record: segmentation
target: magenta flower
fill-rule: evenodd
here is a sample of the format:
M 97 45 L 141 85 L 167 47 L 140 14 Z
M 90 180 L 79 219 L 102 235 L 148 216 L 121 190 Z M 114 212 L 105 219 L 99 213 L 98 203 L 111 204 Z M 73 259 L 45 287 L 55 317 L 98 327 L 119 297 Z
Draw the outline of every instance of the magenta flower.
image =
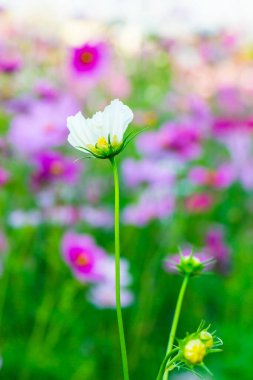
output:
M 62 181 L 65 183 L 74 184 L 79 179 L 81 167 L 71 158 L 63 156 L 61 153 L 50 151 L 52 152 L 47 152 L 38 154 L 35 159 L 35 168 L 36 170 L 32 177 L 33 184 L 37 187 L 46 183 L 54 181 Z
M 103 280 L 103 275 L 100 268 L 100 261 L 105 259 L 106 255 L 102 248 L 98 247 L 95 242 L 90 236 L 82 234 L 77 234 L 73 232 L 67 232 L 64 236 L 62 242 L 62 250 L 63 258 L 72 271 L 75 277 L 80 281 L 85 283 L 88 282 L 98 282 Z
M 102 71 L 107 60 L 107 51 L 105 43 L 90 44 L 92 43 L 87 43 L 83 45 L 72 50 L 71 63 L 73 72 L 81 76 L 94 76 Z
M 150 132 L 143 135 L 139 137 L 137 143 L 139 150 L 145 154 L 165 155 L 168 154 L 177 158 L 184 160 L 189 160 L 195 158 L 200 154 L 201 150 L 200 143 L 201 137 L 200 130 L 197 129 L 195 124 L 179 122 L 168 122 L 159 130 L 155 132 Z
M 241 124 L 238 120 L 229 118 L 222 117 L 214 120 L 212 127 L 212 130 L 215 136 L 220 137 L 226 136 L 228 134 L 237 130 Z
M 192 168 L 189 173 L 189 179 L 194 183 L 198 185 L 210 186 L 216 188 L 225 188 L 231 185 L 231 184 L 235 179 L 235 174 L 231 164 L 223 164 L 216 169 L 212 170 L 200 166 Z
M 185 204 L 187 210 L 192 213 L 200 213 L 208 211 L 212 206 L 214 201 L 212 196 L 210 194 L 204 193 L 197 193 L 199 194 L 194 194 L 188 197 Z
M 0 73 L 11 74 L 15 73 L 15 72 L 19 71 L 22 65 L 21 58 L 18 56 L 10 55 L 9 56 L 7 52 L 2 52 L 0 55 Z

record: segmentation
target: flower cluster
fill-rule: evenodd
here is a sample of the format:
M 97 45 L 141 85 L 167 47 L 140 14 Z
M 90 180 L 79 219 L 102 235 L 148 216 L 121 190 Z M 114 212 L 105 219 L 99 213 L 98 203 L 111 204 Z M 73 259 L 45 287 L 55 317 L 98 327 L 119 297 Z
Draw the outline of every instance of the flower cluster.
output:
M 197 331 L 191 334 L 188 334 L 184 339 L 180 340 L 178 344 L 179 350 L 179 357 L 178 359 L 181 366 L 185 365 L 192 369 L 197 365 L 202 365 L 202 367 L 207 368 L 204 364 L 204 360 L 207 355 L 211 353 L 215 353 L 221 351 L 219 347 L 222 345 L 222 341 L 215 336 L 215 332 L 209 332 L 210 326 L 205 328 L 203 323 L 201 323 Z

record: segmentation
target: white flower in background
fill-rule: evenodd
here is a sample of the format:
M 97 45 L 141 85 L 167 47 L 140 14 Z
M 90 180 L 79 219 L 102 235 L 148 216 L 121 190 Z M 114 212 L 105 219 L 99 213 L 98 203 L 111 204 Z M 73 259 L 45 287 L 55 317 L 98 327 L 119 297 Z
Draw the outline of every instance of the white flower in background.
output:
M 114 286 L 115 282 L 115 260 L 113 256 L 106 256 L 105 258 L 101 259 L 98 263 L 98 270 L 101 275 L 102 278 L 104 283 Z M 121 286 L 127 286 L 131 284 L 132 280 L 131 273 L 130 275 L 129 268 L 129 263 L 125 258 L 121 258 L 120 261 L 120 271 L 121 275 L 120 282 Z
M 88 296 L 89 299 L 92 304 L 101 309 L 106 308 L 115 308 L 116 306 L 115 291 L 115 287 L 111 284 L 104 283 L 96 285 L 90 289 Z M 133 293 L 129 290 L 123 287 L 122 289 L 121 287 L 121 306 L 124 307 L 130 306 L 133 303 L 134 299 Z
M 133 118 L 133 113 L 130 108 L 117 99 L 115 99 L 107 106 L 105 108 L 103 112 L 98 112 L 91 118 L 85 118 L 80 111 L 74 116 L 67 117 L 67 126 L 70 132 L 68 136 L 68 140 L 71 145 L 77 149 L 89 153 L 98 158 L 111 158 L 120 152 L 132 138 L 133 134 L 131 133 L 126 137 L 123 136 L 129 124 Z

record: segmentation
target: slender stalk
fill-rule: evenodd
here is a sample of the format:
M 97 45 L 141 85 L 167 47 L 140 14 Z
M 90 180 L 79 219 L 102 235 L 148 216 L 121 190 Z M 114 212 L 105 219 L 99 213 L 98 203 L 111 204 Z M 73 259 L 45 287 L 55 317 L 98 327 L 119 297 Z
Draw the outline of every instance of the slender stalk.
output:
M 178 352 L 178 348 L 176 348 L 168 352 L 163 361 L 160 367 L 158 375 L 156 379 L 157 380 L 162 380 L 165 370 L 166 366 L 171 364 L 179 358 L 179 355 L 177 355 L 172 359 L 168 362 L 169 357 L 175 353 Z
M 172 350 L 176 333 L 180 315 L 183 301 L 185 293 L 188 283 L 189 279 L 189 275 L 185 275 L 179 294 L 173 319 L 170 335 L 167 348 L 166 355 L 166 357 L 171 350 Z M 169 374 L 166 370 L 163 376 L 163 380 L 167 380 L 169 376 Z
M 120 209 L 119 204 L 119 183 L 117 167 L 114 157 L 110 159 L 112 164 L 114 177 L 115 199 L 115 222 L 114 220 L 115 228 L 115 281 L 116 303 L 116 310 L 117 314 L 118 328 L 120 344 L 122 361 L 124 380 L 129 380 L 127 356 L 125 338 L 123 320 L 122 316 L 121 303 L 121 297 L 120 292 L 121 294 L 120 283 L 120 246 L 119 213 Z

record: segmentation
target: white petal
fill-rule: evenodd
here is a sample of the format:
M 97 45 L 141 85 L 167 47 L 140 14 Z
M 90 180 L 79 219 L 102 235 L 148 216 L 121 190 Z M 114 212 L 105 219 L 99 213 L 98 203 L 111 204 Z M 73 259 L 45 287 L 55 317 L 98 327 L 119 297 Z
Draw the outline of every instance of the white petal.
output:
M 112 137 L 112 136 L 116 135 L 119 142 L 123 140 L 124 133 L 127 128 L 129 123 L 133 120 L 133 113 L 130 108 L 117 99 L 115 99 L 104 109 L 103 114 L 103 127 L 104 131 Z
M 88 144 L 94 145 L 94 138 L 92 133 L 86 120 L 81 113 L 80 111 L 79 113 L 74 116 L 71 116 L 67 118 L 67 126 L 69 130 L 72 137 L 71 141 L 76 143 L 77 145 L 75 146 L 85 146 Z

